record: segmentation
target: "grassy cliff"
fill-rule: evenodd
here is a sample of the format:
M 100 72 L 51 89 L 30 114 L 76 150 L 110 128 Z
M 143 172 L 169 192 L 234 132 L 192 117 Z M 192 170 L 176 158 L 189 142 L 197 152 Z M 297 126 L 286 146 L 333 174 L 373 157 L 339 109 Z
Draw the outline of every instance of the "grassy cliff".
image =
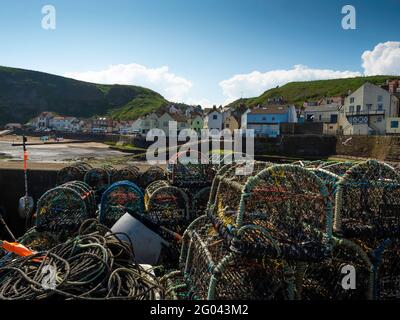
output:
M 109 114 L 118 119 L 134 119 L 139 116 L 158 109 L 169 102 L 160 95 L 149 89 L 137 86 L 119 85 L 103 85 L 85 82 L 40 72 L 6 67 L 0 67 L 0 124 L 11 122 L 18 122 L 25 123 L 29 120 L 43 111 L 52 111 L 62 115 L 82 117 L 89 117 L 95 115 L 104 115 Z

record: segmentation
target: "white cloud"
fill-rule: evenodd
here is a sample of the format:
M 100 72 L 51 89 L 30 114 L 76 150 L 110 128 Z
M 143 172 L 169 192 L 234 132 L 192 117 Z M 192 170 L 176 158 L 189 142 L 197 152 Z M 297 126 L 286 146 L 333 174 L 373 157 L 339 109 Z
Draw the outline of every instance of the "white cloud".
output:
M 180 102 L 185 100 L 192 86 L 192 82 L 185 78 L 174 74 L 170 72 L 167 66 L 156 68 L 150 68 L 137 64 L 131 63 L 133 64 L 125 64 L 111 65 L 106 69 L 98 71 L 74 72 L 65 73 L 64 76 L 75 79 L 85 81 L 106 84 L 117 84 L 136 85 L 146 87 L 158 92 L 164 96 L 167 100 L 175 102 Z
M 400 42 L 393 41 L 389 41 L 384 43 L 380 43 L 374 47 L 372 51 L 366 50 L 362 55 L 363 64 L 362 65 L 365 71 L 365 75 L 400 75 Z
M 354 77 L 363 75 L 359 72 L 345 71 L 338 71 L 327 69 L 313 69 L 303 65 L 295 65 L 292 69 L 284 70 L 275 70 L 262 73 L 263 72 L 256 71 L 246 74 L 239 74 L 232 77 L 219 83 L 223 91 L 223 94 L 226 98 L 226 103 L 231 102 L 241 97 L 252 97 L 257 96 L 269 89 L 295 81 L 305 81 L 329 79 L 344 78 Z

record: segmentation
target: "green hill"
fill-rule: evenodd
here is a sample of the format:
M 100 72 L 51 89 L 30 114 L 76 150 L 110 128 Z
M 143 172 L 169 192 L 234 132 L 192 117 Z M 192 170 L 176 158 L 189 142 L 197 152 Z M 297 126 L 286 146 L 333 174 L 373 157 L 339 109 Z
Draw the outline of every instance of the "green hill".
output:
M 364 84 L 366 81 L 378 85 L 384 84 L 386 80 L 391 79 L 399 78 L 399 76 L 371 76 L 369 77 L 360 77 L 329 80 L 324 80 L 301 82 L 292 82 L 280 87 L 275 88 L 268 90 L 258 97 L 239 99 L 228 105 L 234 108 L 241 106 L 255 106 L 259 104 L 262 105 L 270 98 L 282 96 L 288 103 L 298 106 L 302 106 L 304 101 L 314 101 L 324 97 L 335 96 L 347 94 L 349 90 L 354 91 Z
M 104 115 L 108 114 L 118 119 L 135 119 L 139 116 L 158 109 L 169 102 L 160 95 L 149 89 L 137 86 L 119 85 L 103 85 L 79 81 L 63 77 L 40 72 L 0 66 L 0 124 L 12 122 L 25 123 L 43 111 L 52 111 L 62 115 L 81 117 L 90 117 L 94 115 Z

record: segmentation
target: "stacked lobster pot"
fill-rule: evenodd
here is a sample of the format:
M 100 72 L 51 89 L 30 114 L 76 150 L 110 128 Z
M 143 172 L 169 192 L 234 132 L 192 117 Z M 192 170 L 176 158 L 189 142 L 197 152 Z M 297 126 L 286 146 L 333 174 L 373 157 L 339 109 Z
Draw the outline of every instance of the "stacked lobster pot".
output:
M 400 173 L 387 164 L 373 160 L 369 160 L 358 164 L 349 169 L 337 184 L 337 190 L 335 206 L 335 222 L 334 226 L 335 232 L 343 238 L 365 257 L 366 264 L 372 269 L 372 281 L 370 293 L 374 299 L 399 299 L 400 293 Z
M 308 266 L 325 261 L 331 252 L 332 228 L 332 207 L 327 189 L 322 181 L 312 172 L 302 167 L 290 165 L 273 165 L 266 163 L 255 163 L 250 177 L 239 174 L 247 171 L 247 165 L 228 165 L 221 168 L 213 182 L 207 216 L 200 217 L 190 225 L 184 235 L 180 261 L 180 270 L 163 279 L 167 285 L 179 289 L 170 291 L 172 297 L 194 299 L 301 299 L 304 282 L 304 276 Z
M 140 171 L 139 168 L 133 165 L 130 165 L 117 170 L 113 170 L 111 177 L 111 183 L 113 183 L 121 181 L 129 181 L 136 184 L 139 180 L 140 175 Z
M 206 208 L 210 190 L 210 186 L 215 174 L 215 168 L 206 156 L 199 152 L 191 151 L 189 158 L 185 152 L 176 153 L 170 160 L 170 163 L 167 168 L 168 180 L 172 185 L 183 189 L 184 192 L 190 196 L 190 209 L 191 215 L 190 219 L 192 220 L 204 214 Z
M 44 193 L 38 201 L 37 205 L 35 226 L 30 229 L 21 237 L 16 241 L 23 244 L 33 250 L 38 251 L 48 250 L 56 245 L 65 241 L 78 230 L 79 226 L 87 219 L 95 218 L 96 212 L 95 194 L 88 185 L 80 181 L 72 181 L 56 187 Z M 8 259 L 7 255 L 4 259 Z
M 144 197 L 142 192 L 138 186 L 132 182 L 128 181 L 120 181 L 115 183 L 114 183 L 103 192 L 101 200 L 99 218 L 100 223 L 105 225 L 111 228 L 125 213 L 138 214 L 144 214 Z
M 186 193 L 180 188 L 173 186 L 166 180 L 159 180 L 150 184 L 146 189 L 144 199 L 145 203 L 146 215 L 152 222 L 169 229 L 181 235 L 189 223 L 190 216 L 189 215 L 189 199 Z
M 167 175 L 165 171 L 161 168 L 157 166 L 150 166 L 146 171 L 141 174 L 139 180 L 138 184 L 143 190 L 147 188 L 151 183 L 160 180 L 165 180 L 167 179 Z
M 61 185 L 68 182 L 75 181 L 83 181 L 86 173 L 90 170 L 93 169 L 90 165 L 84 162 L 77 162 L 77 163 L 67 166 L 58 171 L 57 176 L 57 185 Z
M 399 241 L 400 185 L 399 174 L 387 164 L 372 160 L 368 160 L 357 164 L 343 163 L 318 169 L 315 173 L 324 179 L 330 189 L 335 201 L 334 206 L 335 218 L 332 254 L 330 259 L 321 264 L 310 267 L 305 277 L 307 284 L 304 296 L 310 299 L 326 298 L 331 299 L 394 299 L 399 297 L 400 261 Z M 343 283 L 343 274 L 339 274 L 337 270 L 355 274 L 356 278 L 348 283 Z M 343 290 L 344 285 L 349 290 Z
M 96 195 L 97 202 L 100 202 L 101 196 L 104 191 L 108 188 L 111 182 L 111 177 L 112 175 L 115 171 L 115 169 L 109 166 L 105 166 L 97 168 L 93 168 L 86 172 L 85 176 L 84 177 L 84 182 L 87 184 L 95 191 Z

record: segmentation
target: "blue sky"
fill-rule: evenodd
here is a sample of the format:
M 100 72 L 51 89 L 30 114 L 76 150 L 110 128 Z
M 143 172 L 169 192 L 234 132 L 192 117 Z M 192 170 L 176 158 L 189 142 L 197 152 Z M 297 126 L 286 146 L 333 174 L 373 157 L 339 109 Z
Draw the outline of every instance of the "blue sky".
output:
M 291 81 L 353 76 L 360 74 L 400 74 L 400 28 L 398 21 L 400 10 L 400 0 L 363 1 L 307 0 L 148 0 L 144 1 L 134 0 L 91 0 L 81 1 L 51 0 L 47 1 L 25 0 L 0 0 L 0 36 L 2 47 L 0 51 L 0 65 L 25 68 L 63 75 L 94 82 L 138 84 L 149 87 L 159 92 L 171 100 L 191 103 L 214 104 L 223 104 L 241 96 L 254 96 L 272 87 Z M 341 27 L 342 7 L 347 4 L 352 4 L 356 8 L 357 30 L 345 30 Z M 56 9 L 56 29 L 49 31 L 41 27 L 43 5 L 53 5 Z

